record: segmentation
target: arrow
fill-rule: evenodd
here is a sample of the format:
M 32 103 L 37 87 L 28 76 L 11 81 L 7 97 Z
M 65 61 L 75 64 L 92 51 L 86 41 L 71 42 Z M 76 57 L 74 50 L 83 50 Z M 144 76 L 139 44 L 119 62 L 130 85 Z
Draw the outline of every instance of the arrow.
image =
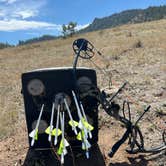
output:
M 77 99 L 74 91 L 72 91 L 72 93 L 76 106 L 78 115 L 80 120 L 82 119 L 82 115 L 81 112 Z
M 78 116 L 80 120 L 79 121 L 78 127 L 81 129 L 83 129 L 85 133 L 85 136 L 87 136 L 87 130 L 84 126 L 83 121 L 83 117 L 81 113 L 81 112 L 77 99 L 74 91 L 72 91 L 72 93 L 75 103 L 77 110 Z
M 58 136 L 62 134 L 60 133 L 62 133 L 60 129 L 55 130 L 57 129 L 53 129 L 53 123 L 54 115 L 55 107 L 55 103 L 53 103 L 52 108 L 51 118 L 50 125 L 45 131 L 46 134 L 49 134 L 48 141 L 51 142 L 51 135 L 56 136 L 57 135 Z M 57 115 L 58 117 L 60 116 L 58 115 Z
M 91 129 L 92 130 L 95 128 L 93 126 L 89 124 L 85 113 L 84 108 L 82 104 L 82 102 L 80 102 L 80 105 L 84 119 L 83 118 L 83 123 L 86 128 L 87 128 L 89 136 L 89 138 L 93 138 L 92 137 Z
M 64 144 L 62 140 L 63 139 L 61 139 L 58 151 L 58 153 L 60 156 L 63 152 L 66 156 L 67 152 L 68 151 L 64 148 L 70 145 L 69 144 L 67 140 L 65 138 L 64 140 Z
M 28 135 L 31 137 L 32 137 L 31 143 L 31 147 L 32 145 L 33 147 L 35 140 L 38 140 L 38 131 L 39 125 L 41 118 L 44 108 L 44 104 L 42 104 L 41 110 L 39 115 L 35 129 Z
M 69 124 L 71 127 L 74 127 L 74 126 L 77 127 L 79 124 L 78 122 L 73 120 L 74 121 L 70 120 L 68 123 L 69 123 Z M 75 132 L 76 135 L 78 134 Z M 72 129 L 73 129 L 73 128 Z M 77 130 L 76 130 L 77 131 Z
M 38 130 L 37 128 L 36 133 L 34 129 L 29 135 L 32 139 L 34 137 L 35 140 L 38 140 Z
M 86 157 L 89 158 L 89 151 L 88 150 L 91 146 L 91 145 L 85 136 L 85 134 L 83 130 L 82 130 L 78 133 L 77 138 L 78 140 L 82 141 L 82 149 L 86 151 Z
M 87 139 L 83 141 L 85 142 L 83 143 L 82 144 L 82 149 L 86 151 L 86 156 L 88 160 L 89 158 L 89 150 L 88 150 L 91 146 L 91 145 Z
M 59 119 L 60 109 L 60 105 L 58 105 L 58 109 L 56 123 L 56 127 L 55 132 L 54 145 L 58 144 L 57 143 L 58 133 L 59 128 L 58 130 L 59 124 Z
M 45 131 L 48 135 L 49 133 L 48 140 L 50 143 L 51 141 L 51 135 L 53 135 L 53 131 L 52 133 L 53 129 L 53 125 L 54 113 L 55 108 L 55 104 L 53 101 L 52 107 L 52 111 L 51 116 L 50 125 Z
M 77 126 L 78 126 L 78 122 L 74 121 L 72 117 L 71 112 L 67 103 L 66 99 L 64 97 L 64 101 L 68 114 L 70 119 L 69 124 L 71 127 L 72 125 L 72 129 L 75 133 L 77 135 L 76 125 Z
M 77 136 L 82 140 L 82 149 L 86 151 L 86 157 L 89 158 L 89 152 L 88 150 L 91 145 L 89 144 L 91 143 L 87 144 L 88 142 L 87 137 L 88 139 L 87 132 L 88 132 L 86 126 L 85 128 L 85 124 L 84 120 L 85 121 L 81 113 L 81 112 L 77 99 L 74 91 L 72 91 L 72 93 L 75 103 L 77 110 L 77 111 L 80 121 L 79 120 L 79 125 L 78 125 L 81 130 L 81 136 Z
M 64 135 L 64 125 L 65 117 L 64 110 L 62 114 L 60 113 L 61 128 L 62 132 L 62 138 L 59 146 L 58 153 L 60 156 L 61 154 L 61 164 L 64 164 L 64 157 L 67 153 L 67 151 L 66 147 L 70 145 L 69 144 L 65 138 Z

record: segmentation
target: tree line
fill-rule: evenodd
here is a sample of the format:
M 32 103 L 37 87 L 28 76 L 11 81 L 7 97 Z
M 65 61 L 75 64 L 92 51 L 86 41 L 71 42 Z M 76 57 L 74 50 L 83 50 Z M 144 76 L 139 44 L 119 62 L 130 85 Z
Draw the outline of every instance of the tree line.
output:
M 0 49 L 8 48 L 9 47 L 13 47 L 13 45 L 11 45 L 8 43 L 1 43 L 0 41 Z

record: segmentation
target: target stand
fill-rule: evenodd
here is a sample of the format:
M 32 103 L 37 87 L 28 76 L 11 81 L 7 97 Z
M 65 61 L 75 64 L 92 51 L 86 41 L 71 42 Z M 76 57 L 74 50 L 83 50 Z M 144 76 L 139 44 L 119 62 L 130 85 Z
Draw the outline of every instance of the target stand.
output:
M 56 118 L 58 115 L 58 104 L 61 104 L 61 110 L 63 107 L 65 116 L 64 125 L 65 130 L 64 134 L 70 146 L 67 147 L 68 153 L 65 157 L 64 164 L 66 166 L 82 166 L 86 164 L 93 166 L 105 166 L 104 161 L 97 143 L 98 141 L 98 101 L 94 98 L 88 95 L 82 99 L 80 97 L 83 93 L 91 88 L 91 85 L 97 86 L 97 81 L 96 74 L 95 70 L 86 68 L 77 68 L 76 73 L 73 74 L 73 68 L 52 68 L 40 69 L 28 72 L 22 74 L 22 92 L 24 100 L 25 111 L 28 134 L 30 134 L 33 130 L 38 132 L 37 138 L 32 147 L 32 137 L 29 137 L 29 150 L 23 166 L 29 166 L 37 164 L 49 166 L 56 166 L 60 165 L 59 157 L 56 152 L 58 146 L 54 146 L 54 137 L 51 138 L 51 141 L 48 141 L 48 134 L 45 133 L 46 129 L 50 126 L 50 119 L 54 119 L 52 124 L 55 128 L 56 125 Z M 76 136 L 68 122 L 70 121 L 67 111 L 64 107 L 63 102 L 63 98 L 65 98 L 69 107 L 71 111 L 71 115 L 75 121 L 79 121 L 79 117 L 77 113 L 77 108 L 71 91 L 75 91 L 78 101 L 81 100 L 82 104 L 83 104 L 88 123 L 93 126 L 92 135 L 91 139 L 87 139 L 91 145 L 91 147 L 89 150 L 89 159 L 86 159 L 84 152 L 81 147 L 83 143 L 77 139 Z M 54 103 L 55 111 L 52 117 L 52 103 Z M 40 112 L 43 105 L 43 113 Z M 58 137 L 58 142 L 60 141 Z

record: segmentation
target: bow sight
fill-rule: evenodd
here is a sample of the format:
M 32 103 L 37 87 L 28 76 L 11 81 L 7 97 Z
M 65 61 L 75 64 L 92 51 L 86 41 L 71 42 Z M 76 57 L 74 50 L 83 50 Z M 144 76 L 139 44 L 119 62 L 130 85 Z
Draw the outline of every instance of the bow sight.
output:
M 73 48 L 75 55 L 73 67 L 65 68 L 49 68 L 36 70 L 22 74 L 22 89 L 24 100 L 27 126 L 29 135 L 29 144 L 30 146 L 24 165 L 31 165 L 31 162 L 50 166 L 54 165 L 79 166 L 89 165 L 92 166 L 106 166 L 98 145 L 98 106 L 101 105 L 104 110 L 111 116 L 123 123 L 127 130 L 119 141 L 115 143 L 108 156 L 112 157 L 122 144 L 129 138 L 129 148 L 126 152 L 133 153 L 145 152 L 155 153 L 166 149 L 166 132 L 163 130 L 162 137 L 162 142 L 161 146 L 149 149 L 146 149 L 144 145 L 144 138 L 140 128 L 137 125 L 145 114 L 150 109 L 149 105 L 134 123 L 131 118 L 130 103 L 124 100 L 122 108 L 114 100 L 119 93 L 122 92 L 128 83 L 126 81 L 112 96 L 104 91 L 100 91 L 97 85 L 96 70 L 85 68 L 77 68 L 77 64 L 79 57 L 85 59 L 90 60 L 96 53 L 100 56 L 104 57 L 87 39 L 78 39 L 73 42 Z M 126 109 L 128 112 L 128 117 L 126 114 Z M 105 75 L 107 71 L 103 71 Z

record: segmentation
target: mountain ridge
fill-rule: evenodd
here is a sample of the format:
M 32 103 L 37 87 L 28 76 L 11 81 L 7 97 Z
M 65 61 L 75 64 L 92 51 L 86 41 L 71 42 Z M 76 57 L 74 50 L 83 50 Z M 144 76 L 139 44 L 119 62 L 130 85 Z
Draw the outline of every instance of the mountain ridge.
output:
M 162 6 L 156 7 L 149 7 L 145 9 L 138 9 L 126 10 L 119 13 L 116 13 L 112 15 L 101 18 L 95 18 L 93 22 L 87 27 L 79 31 L 81 33 L 89 32 L 99 30 L 110 28 L 111 28 L 122 25 L 127 24 L 136 23 L 140 23 L 144 22 L 157 20 L 161 19 L 166 18 L 166 5 Z

